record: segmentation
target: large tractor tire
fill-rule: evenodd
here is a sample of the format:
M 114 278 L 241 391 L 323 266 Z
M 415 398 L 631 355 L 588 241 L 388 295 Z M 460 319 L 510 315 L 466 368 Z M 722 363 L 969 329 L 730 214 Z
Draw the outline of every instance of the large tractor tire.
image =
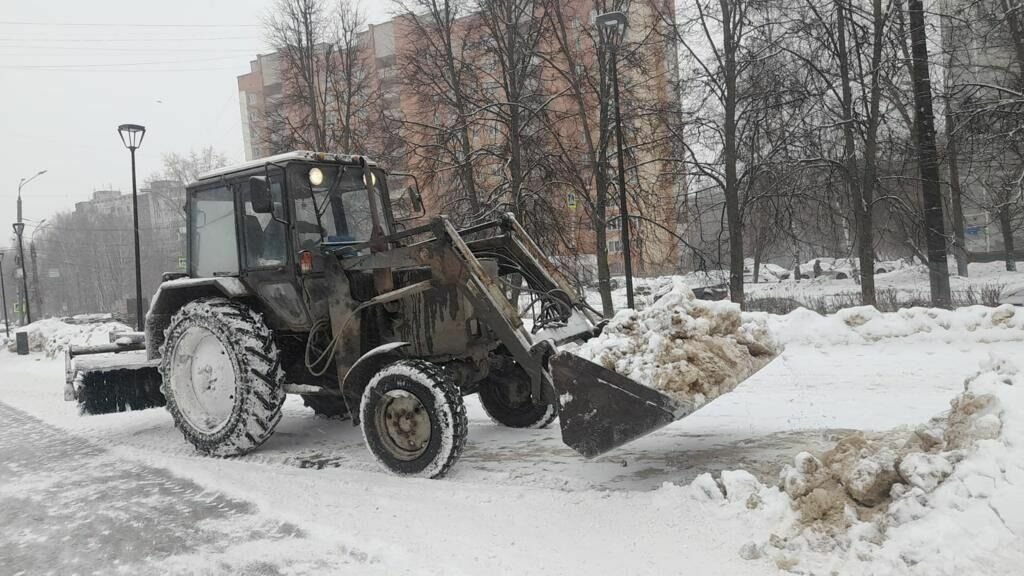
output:
M 437 478 L 445 476 L 461 455 L 468 431 L 468 421 L 460 390 L 436 365 L 420 360 L 401 360 L 386 366 L 371 379 L 363 392 L 360 409 L 362 431 L 368 448 L 382 466 L 389 471 L 398 475 Z
M 304 405 L 312 409 L 316 415 L 328 418 L 336 418 L 343 419 L 349 417 L 349 412 L 346 404 L 343 398 L 334 396 L 318 395 L 313 395 L 302 395 Z
M 478 395 L 483 409 L 494 422 L 510 428 L 545 428 L 553 422 L 557 415 L 557 409 L 553 404 L 535 399 L 530 395 L 530 383 L 528 375 L 519 367 L 512 370 L 504 371 L 481 383 Z
M 271 332 L 259 315 L 245 305 L 222 298 L 209 298 L 188 303 L 173 317 L 165 335 L 160 368 L 163 378 L 161 390 L 166 398 L 168 409 L 185 438 L 201 452 L 218 457 L 244 454 L 258 447 L 270 437 L 280 420 L 285 395 L 278 351 Z

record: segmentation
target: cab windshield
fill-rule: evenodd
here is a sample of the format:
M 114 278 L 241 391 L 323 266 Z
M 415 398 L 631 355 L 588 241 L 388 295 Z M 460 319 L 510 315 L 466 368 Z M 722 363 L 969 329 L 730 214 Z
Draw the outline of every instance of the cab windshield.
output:
M 313 249 L 322 241 L 359 243 L 369 241 L 373 229 L 372 208 L 370 193 L 365 186 L 362 168 L 355 166 L 297 164 L 289 167 L 289 188 L 296 204 L 296 228 L 301 249 Z

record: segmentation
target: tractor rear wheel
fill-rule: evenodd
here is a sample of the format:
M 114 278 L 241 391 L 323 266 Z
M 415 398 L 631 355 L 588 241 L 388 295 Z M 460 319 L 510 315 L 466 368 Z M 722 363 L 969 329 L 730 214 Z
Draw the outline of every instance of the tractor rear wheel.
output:
M 383 467 L 397 475 L 436 478 L 444 476 L 461 456 L 468 430 L 468 421 L 460 390 L 436 365 L 420 360 L 401 360 L 386 366 L 372 378 L 363 392 L 360 409 L 362 431 L 368 448 Z
M 167 401 L 167 407 L 185 438 L 201 452 L 217 456 L 240 455 L 255 449 L 270 437 L 280 420 L 285 396 L 278 350 L 271 332 L 261 317 L 246 305 L 223 298 L 208 298 L 186 304 L 171 320 L 161 352 L 160 371 L 163 377 L 161 389 Z
M 557 416 L 556 407 L 550 403 L 535 399 L 531 394 L 529 377 L 521 368 L 517 367 L 513 370 L 502 371 L 481 383 L 478 394 L 483 409 L 494 422 L 512 428 L 546 428 Z

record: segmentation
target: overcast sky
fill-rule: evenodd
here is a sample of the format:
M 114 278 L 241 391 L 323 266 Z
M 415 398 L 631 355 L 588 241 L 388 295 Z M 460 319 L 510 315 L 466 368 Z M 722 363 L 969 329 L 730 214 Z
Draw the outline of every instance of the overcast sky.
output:
M 49 171 L 23 188 L 24 213 L 28 226 L 91 196 L 94 189 L 131 189 L 129 152 L 124 148 L 115 129 L 121 123 L 137 123 L 147 126 L 145 140 L 137 155 L 139 182 L 159 169 L 162 153 L 183 153 L 211 145 L 235 161 L 244 160 L 236 77 L 249 71 L 249 60 L 266 49 L 261 23 L 274 0 L 169 0 L 163 1 L 119 0 L 20 2 L 5 0 L 0 7 L 0 168 L 0 247 L 9 244 L 10 224 L 15 220 L 18 181 L 44 169 Z M 362 0 L 371 23 L 386 20 L 391 9 L 387 0 Z

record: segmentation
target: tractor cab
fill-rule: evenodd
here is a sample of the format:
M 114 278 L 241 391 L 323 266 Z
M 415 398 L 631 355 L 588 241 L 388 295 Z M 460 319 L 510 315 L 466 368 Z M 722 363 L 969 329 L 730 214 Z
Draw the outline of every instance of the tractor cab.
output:
M 416 209 L 421 209 L 414 183 L 402 189 L 408 198 L 392 203 L 386 173 L 365 157 L 304 152 L 293 152 L 201 175 L 187 190 L 187 275 L 192 278 L 238 278 L 248 293 L 273 306 L 265 306 L 273 329 L 305 332 L 324 311 L 311 308 L 303 294 L 324 289 L 323 260 L 320 244 L 364 246 L 351 252 L 352 256 L 365 254 L 367 245 L 391 235 L 397 223 L 392 204 L 403 210 L 399 220 L 417 216 Z

